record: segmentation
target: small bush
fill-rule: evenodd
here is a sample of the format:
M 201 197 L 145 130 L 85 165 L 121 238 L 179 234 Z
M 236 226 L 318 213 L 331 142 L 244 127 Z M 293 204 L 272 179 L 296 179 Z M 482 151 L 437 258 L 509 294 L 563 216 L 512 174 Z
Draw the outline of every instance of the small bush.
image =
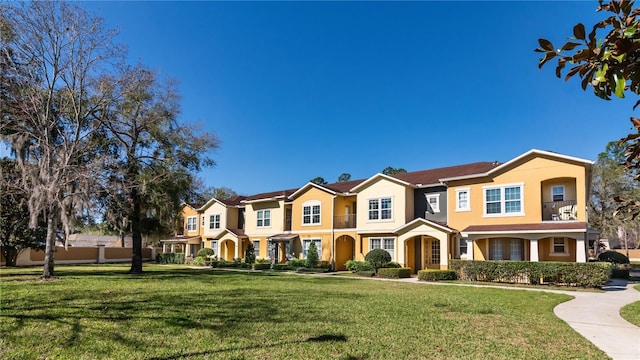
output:
M 379 277 L 388 278 L 395 278 L 393 279 L 402 278 L 409 278 L 411 274 L 411 268 L 397 268 L 393 267 L 395 268 L 382 268 L 378 269 L 378 275 Z
M 244 260 L 246 264 L 252 264 L 254 263 L 256 259 L 254 245 L 250 241 L 245 252 L 245 258 Z
M 264 259 L 260 258 L 261 259 L 256 259 L 255 263 L 262 264 L 271 264 L 271 263 L 268 259 Z
M 306 265 L 306 260 L 302 259 L 291 259 L 286 263 L 293 268 L 298 268 L 305 267 Z
M 355 272 L 356 275 L 364 277 L 373 277 L 375 274 L 376 273 L 372 270 L 362 270 L 364 271 L 359 271 Z
M 375 273 L 377 273 L 379 268 L 380 268 L 385 264 L 391 261 L 391 256 L 386 250 L 382 249 L 374 249 L 367 253 L 364 259 L 372 265 Z
M 623 254 L 620 253 L 615 251 L 606 251 L 598 255 L 598 261 L 604 262 L 608 262 L 616 264 L 629 264 L 630 262 L 628 257 Z
M 185 262 L 185 258 L 184 253 L 160 253 L 156 255 L 156 262 L 160 264 L 184 264 Z
M 210 259 L 209 261 L 209 265 L 214 268 L 215 268 L 219 267 L 219 263 L 220 261 L 214 259 Z
M 238 264 L 235 262 L 228 261 L 224 260 L 220 260 L 218 263 L 218 267 L 221 268 L 236 268 Z
M 452 270 L 419 270 L 418 273 L 418 280 L 429 281 L 452 280 L 456 280 L 457 278 L 456 272 Z
M 193 259 L 192 264 L 192 265 L 197 266 L 205 266 L 207 265 L 206 260 L 205 258 L 201 256 L 197 256 L 197 257 Z
M 213 249 L 209 248 L 202 248 L 197 252 L 197 256 L 205 258 L 215 256 L 215 253 Z
M 319 261 L 314 268 L 315 269 L 319 269 L 325 271 L 327 271 L 331 269 L 331 263 L 328 261 Z
M 396 262 L 391 261 L 384 264 L 383 264 L 382 268 L 401 268 L 401 266 L 400 264 Z
M 257 262 L 252 265 L 254 270 L 268 270 L 271 268 L 271 264 L 269 263 L 259 263 Z
M 273 264 L 272 270 L 293 270 L 293 268 L 287 264 Z
M 346 266 L 348 270 L 354 273 L 361 271 L 373 271 L 373 267 L 369 262 L 365 261 L 362 261 L 350 260 L 344 265 Z
M 312 241 L 309 246 L 308 250 L 307 251 L 306 262 L 306 266 L 310 268 L 312 268 L 317 265 L 319 259 L 317 247 L 313 241 Z

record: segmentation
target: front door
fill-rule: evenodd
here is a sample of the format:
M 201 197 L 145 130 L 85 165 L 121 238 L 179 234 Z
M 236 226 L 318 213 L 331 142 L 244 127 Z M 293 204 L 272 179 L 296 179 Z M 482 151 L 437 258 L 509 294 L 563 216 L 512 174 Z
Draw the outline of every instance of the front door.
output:
M 430 238 L 425 241 L 426 252 L 425 250 L 425 263 L 428 269 L 440 269 L 440 241 L 436 239 Z

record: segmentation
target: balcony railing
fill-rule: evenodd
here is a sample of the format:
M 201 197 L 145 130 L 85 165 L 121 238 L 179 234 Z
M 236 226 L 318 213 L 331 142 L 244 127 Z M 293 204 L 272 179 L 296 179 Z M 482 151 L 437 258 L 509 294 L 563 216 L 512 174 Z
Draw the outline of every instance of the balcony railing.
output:
M 356 228 L 356 214 L 351 214 L 347 215 L 338 215 L 334 216 L 334 228 L 337 229 L 351 229 Z
M 577 220 L 577 206 L 575 200 L 569 200 L 567 201 L 543 202 L 543 221 L 564 221 Z

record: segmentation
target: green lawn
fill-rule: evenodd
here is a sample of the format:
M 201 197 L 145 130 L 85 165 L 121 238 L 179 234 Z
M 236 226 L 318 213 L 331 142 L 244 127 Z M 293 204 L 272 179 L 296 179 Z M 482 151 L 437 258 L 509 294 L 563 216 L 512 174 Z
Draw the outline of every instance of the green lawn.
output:
M 640 326 L 640 300 L 635 302 L 627 305 L 622 308 L 620 312 L 621 317 L 637 326 Z M 634 286 L 634 290 L 640 291 L 640 284 Z
M 605 354 L 553 315 L 552 307 L 571 298 L 565 295 L 537 292 L 451 286 L 435 286 L 371 280 L 215 270 L 195 270 L 172 266 L 145 265 L 145 274 L 140 276 L 127 275 L 128 265 L 58 266 L 55 273 L 62 279 L 44 282 L 35 280 L 42 269 L 0 269 L 0 359 L 357 359 L 583 359 L 606 358 Z

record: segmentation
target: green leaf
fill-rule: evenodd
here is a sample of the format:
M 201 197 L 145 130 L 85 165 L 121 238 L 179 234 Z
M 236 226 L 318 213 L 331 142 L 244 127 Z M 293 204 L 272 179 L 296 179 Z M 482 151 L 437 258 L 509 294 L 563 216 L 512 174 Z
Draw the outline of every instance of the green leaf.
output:
M 622 74 L 618 74 L 614 73 L 613 78 L 615 82 L 615 90 L 614 92 L 616 96 L 620 98 L 625 98 L 624 94 L 625 86 L 626 82 Z
M 585 40 L 585 28 L 583 24 L 581 23 L 579 23 L 575 25 L 573 29 L 574 37 L 577 39 L 581 40 Z
M 538 40 L 541 47 L 542 48 L 548 51 L 555 51 L 551 42 L 545 39 L 539 38 Z
M 626 38 L 632 38 L 635 34 L 637 31 L 638 30 L 634 27 L 628 27 L 624 30 L 623 35 L 623 37 Z

